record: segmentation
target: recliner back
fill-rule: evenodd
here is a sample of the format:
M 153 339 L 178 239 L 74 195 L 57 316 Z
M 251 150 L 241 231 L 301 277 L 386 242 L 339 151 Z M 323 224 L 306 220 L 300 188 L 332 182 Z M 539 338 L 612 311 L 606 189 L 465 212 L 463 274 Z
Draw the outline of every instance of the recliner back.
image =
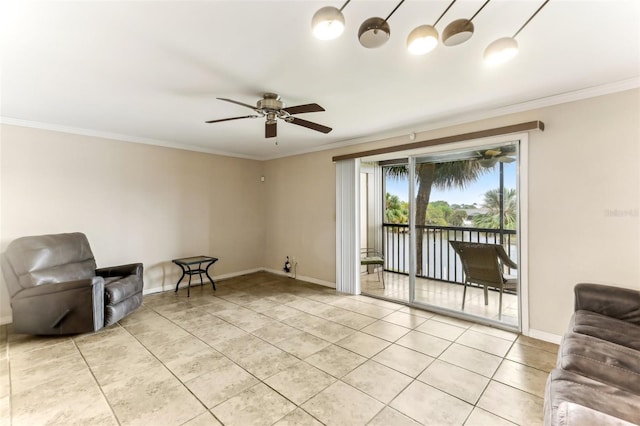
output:
M 68 233 L 62 234 L 22 237 L 11 242 L 7 248 L 2 260 L 3 272 L 11 297 L 22 289 L 39 285 L 91 278 L 95 276 L 96 263 L 87 238 L 83 233 Z

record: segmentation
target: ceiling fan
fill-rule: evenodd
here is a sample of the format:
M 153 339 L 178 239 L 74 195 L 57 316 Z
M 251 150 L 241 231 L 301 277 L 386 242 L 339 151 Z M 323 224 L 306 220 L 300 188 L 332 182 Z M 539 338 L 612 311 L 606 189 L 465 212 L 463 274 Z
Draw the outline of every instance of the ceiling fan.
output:
M 294 117 L 294 115 L 305 113 L 325 111 L 321 106 L 315 103 L 286 107 L 284 103 L 277 94 L 271 93 L 264 93 L 262 99 L 258 100 L 255 107 L 235 100 L 224 98 L 217 98 L 217 99 L 246 107 L 251 109 L 258 114 L 234 117 L 222 119 L 205 121 L 205 123 L 214 123 L 240 119 L 251 118 L 266 117 L 265 130 L 265 138 L 277 137 L 277 118 L 281 119 L 286 122 L 324 133 L 329 133 L 332 128 L 316 123 Z
M 515 156 L 515 147 L 506 146 L 505 147 L 493 148 L 482 151 L 477 151 L 475 157 L 480 165 L 484 167 L 493 167 L 498 161 L 506 163 L 510 163 L 515 161 L 514 154 Z

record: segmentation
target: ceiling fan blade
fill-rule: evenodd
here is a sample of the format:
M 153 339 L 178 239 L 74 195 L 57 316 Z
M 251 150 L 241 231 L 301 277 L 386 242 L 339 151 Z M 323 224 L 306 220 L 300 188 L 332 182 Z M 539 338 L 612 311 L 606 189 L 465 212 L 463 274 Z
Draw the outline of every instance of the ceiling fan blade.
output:
M 312 104 L 307 104 L 295 106 L 284 108 L 282 110 L 287 112 L 292 115 L 297 114 L 312 112 L 318 112 L 325 111 L 325 109 L 319 105 L 315 103 L 310 103 Z
M 271 123 L 267 122 L 265 124 L 265 138 L 269 138 L 276 137 L 277 135 L 277 123 L 275 122 Z
M 328 133 L 332 131 L 332 128 L 312 122 L 295 117 L 291 117 L 291 121 L 288 122 L 304 127 L 324 133 Z
M 251 118 L 256 118 L 259 116 L 255 115 L 247 115 L 249 116 L 244 116 L 234 117 L 222 119 L 205 121 L 205 123 L 214 123 L 227 121 L 240 119 Z
M 511 163 L 515 161 L 516 161 L 516 159 L 512 157 L 508 156 L 500 156 L 499 158 L 498 156 L 498 161 L 506 163 Z
M 232 103 L 243 106 L 249 108 L 253 110 L 256 110 L 256 107 L 251 105 L 247 104 L 241 102 L 226 98 L 218 98 L 216 99 Z

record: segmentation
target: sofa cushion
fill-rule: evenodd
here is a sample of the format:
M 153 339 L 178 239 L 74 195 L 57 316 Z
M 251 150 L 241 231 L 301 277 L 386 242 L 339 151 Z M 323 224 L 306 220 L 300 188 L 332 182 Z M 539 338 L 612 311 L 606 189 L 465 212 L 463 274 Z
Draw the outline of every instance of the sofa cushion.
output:
M 557 424 L 561 426 L 633 426 L 633 424 L 623 420 L 614 417 L 607 414 L 596 411 L 588 407 L 565 401 L 560 404 L 557 410 Z
M 553 369 L 548 378 L 544 404 L 545 416 L 545 424 L 557 425 L 561 423 L 561 416 L 562 412 L 559 408 L 563 402 L 569 402 L 580 405 L 605 414 L 613 418 L 609 424 L 614 424 L 619 419 L 640 425 L 640 411 L 638 407 L 638 395 L 629 392 L 571 372 L 559 369 Z
M 564 338 L 558 354 L 558 367 L 629 391 L 640 395 L 640 352 L 626 347 L 598 339 L 590 336 L 573 333 L 568 333 Z
M 128 298 L 133 295 L 142 291 L 142 281 L 137 275 L 131 275 L 126 277 L 110 277 L 105 279 L 105 305 L 111 305 L 116 304 Z
M 633 349 L 640 350 L 640 327 L 631 323 L 588 311 L 578 310 L 574 315 L 569 326 L 569 331 L 572 332 L 591 336 Z

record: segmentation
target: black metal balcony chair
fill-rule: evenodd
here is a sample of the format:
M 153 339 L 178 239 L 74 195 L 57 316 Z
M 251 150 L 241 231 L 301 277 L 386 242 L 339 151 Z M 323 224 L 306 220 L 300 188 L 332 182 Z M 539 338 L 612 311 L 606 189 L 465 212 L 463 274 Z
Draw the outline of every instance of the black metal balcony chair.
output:
M 463 293 L 462 310 L 464 309 L 467 285 L 472 283 L 481 284 L 484 288 L 484 295 L 485 305 L 488 305 L 488 287 L 499 289 L 499 319 L 501 319 L 502 309 L 502 298 L 504 290 L 517 291 L 517 278 L 513 277 L 504 277 L 502 268 L 507 267 L 513 269 L 517 269 L 517 264 L 511 260 L 505 251 L 503 245 L 454 241 L 450 241 L 450 243 L 460 258 L 463 267 L 465 278 L 465 284 Z
M 361 248 L 361 266 L 367 266 L 367 274 L 369 271 L 369 266 L 373 266 L 374 270 L 378 267 L 378 274 L 379 279 L 382 283 L 382 287 L 385 288 L 384 277 L 384 258 L 383 254 L 372 248 Z

